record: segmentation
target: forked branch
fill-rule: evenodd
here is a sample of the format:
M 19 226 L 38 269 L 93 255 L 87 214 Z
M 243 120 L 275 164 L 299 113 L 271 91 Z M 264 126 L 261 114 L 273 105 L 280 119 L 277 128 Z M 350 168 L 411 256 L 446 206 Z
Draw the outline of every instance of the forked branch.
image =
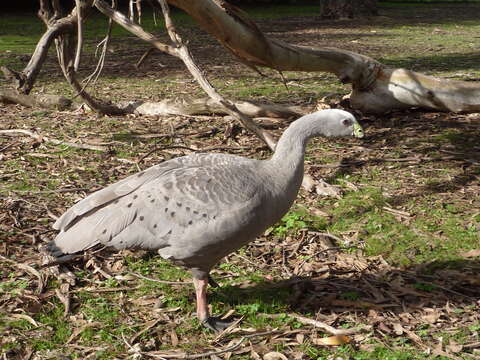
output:
M 112 8 L 102 0 L 95 0 L 94 4 L 98 10 L 126 29 L 152 45 L 156 48 L 170 55 L 180 58 L 185 64 L 192 75 L 209 97 L 222 106 L 226 112 L 240 121 L 245 127 L 253 132 L 261 139 L 273 150 L 275 146 L 275 141 L 269 133 L 255 124 L 249 117 L 244 114 L 231 102 L 225 99 L 218 93 L 204 76 L 201 71 L 195 63 L 189 51 L 176 30 L 170 16 L 168 5 L 163 1 L 159 0 L 163 10 L 167 29 L 174 46 L 165 44 L 152 34 L 146 31 L 119 12 Z
M 158 0 L 162 8 L 164 14 L 166 29 L 172 41 L 176 46 L 176 50 L 179 56 L 185 64 L 189 71 L 209 97 L 223 106 L 228 114 L 232 116 L 243 124 L 248 129 L 258 136 L 262 140 L 267 144 L 271 150 L 274 150 L 276 143 L 272 136 L 265 130 L 257 126 L 253 121 L 253 120 L 240 111 L 232 102 L 223 98 L 203 75 L 201 71 L 193 60 L 189 50 L 183 41 L 176 29 L 171 18 L 169 8 L 166 0 Z

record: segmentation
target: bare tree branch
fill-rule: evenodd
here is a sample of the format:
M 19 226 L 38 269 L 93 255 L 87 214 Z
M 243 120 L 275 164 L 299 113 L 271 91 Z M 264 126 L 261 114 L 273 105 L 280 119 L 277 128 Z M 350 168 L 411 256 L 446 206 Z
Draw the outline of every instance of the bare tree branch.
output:
M 75 0 L 77 11 L 77 46 L 74 64 L 74 69 L 76 72 L 78 71 L 81 57 L 83 45 L 83 31 L 82 27 L 83 21 L 82 15 L 83 16 L 81 9 L 81 0 Z
M 99 60 L 93 73 L 83 80 L 82 91 L 86 89 L 93 79 L 94 84 L 98 79 L 104 67 L 107 52 L 109 43 L 110 42 L 113 20 L 109 18 L 108 24 L 108 28 L 107 33 L 104 39 L 98 44 L 95 52 L 95 56 L 97 56 L 97 51 L 99 46 L 102 46 L 102 51 L 100 55 Z M 116 5 L 115 0 L 112 0 L 112 5 L 114 9 Z M 78 93 L 75 97 L 79 95 Z
M 276 143 L 272 136 L 265 130 L 259 127 L 248 117 L 240 111 L 237 108 L 233 103 L 225 99 L 220 95 L 203 75 L 201 71 L 195 63 L 189 51 L 178 32 L 176 30 L 170 15 L 169 7 L 166 0 L 158 0 L 162 8 L 164 14 L 166 29 L 172 41 L 176 46 L 176 51 L 185 64 L 187 68 L 203 89 L 212 99 L 222 105 L 229 114 L 241 122 L 244 126 L 255 134 L 268 145 L 271 150 L 274 150 Z
M 101 0 L 94 0 L 94 5 L 98 10 L 124 28 L 161 51 L 173 56 L 178 57 L 177 51 L 174 47 L 165 44 L 152 34 L 147 32 L 141 27 L 131 21 L 121 13 L 117 11 L 108 5 L 105 1 Z
M 52 14 L 52 10 L 48 5 L 47 0 L 41 0 L 41 5 L 39 13 L 39 16 L 46 25 L 47 29 L 38 42 L 28 64 L 21 73 L 14 72 L 17 76 L 18 81 L 16 88 L 20 93 L 29 94 L 45 60 L 53 40 L 61 34 L 73 31 L 77 19 L 76 6 L 69 15 L 52 22 L 51 19 L 61 12 L 60 8 L 56 9 L 54 14 Z

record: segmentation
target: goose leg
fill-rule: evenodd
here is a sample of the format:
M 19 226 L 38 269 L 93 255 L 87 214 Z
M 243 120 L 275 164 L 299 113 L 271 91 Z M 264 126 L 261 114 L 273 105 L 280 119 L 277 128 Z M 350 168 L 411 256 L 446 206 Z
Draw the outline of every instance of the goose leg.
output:
M 217 317 L 213 317 L 209 315 L 207 295 L 207 287 L 209 283 L 209 275 L 198 278 L 200 277 L 193 276 L 193 282 L 195 287 L 196 299 L 196 314 L 202 325 L 211 330 L 218 332 L 223 330 L 232 324 L 232 322 L 222 320 Z

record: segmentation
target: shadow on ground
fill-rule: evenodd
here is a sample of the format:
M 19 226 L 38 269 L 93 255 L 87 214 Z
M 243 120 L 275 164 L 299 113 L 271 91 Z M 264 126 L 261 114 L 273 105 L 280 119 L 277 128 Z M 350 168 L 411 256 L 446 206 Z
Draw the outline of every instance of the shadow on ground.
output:
M 376 165 L 390 164 L 398 169 L 405 169 L 414 166 L 423 171 L 430 171 L 453 170 L 447 182 L 439 178 L 429 180 L 422 184 L 417 184 L 413 187 L 414 191 L 403 194 L 394 195 L 389 201 L 392 205 L 401 205 L 413 198 L 440 193 L 460 191 L 470 185 L 475 185 L 480 174 L 480 134 L 478 127 L 480 116 L 474 115 L 469 119 L 450 114 L 435 113 L 429 114 L 414 111 L 394 114 L 385 120 L 377 119 L 365 123 L 367 137 L 364 142 L 365 153 L 360 157 L 356 154 L 342 158 L 338 168 L 325 180 L 330 183 L 346 175 L 358 173 L 364 168 L 369 168 Z M 396 148 L 392 155 L 388 150 Z
M 449 326 L 463 326 L 460 324 L 478 324 L 480 314 L 474 311 L 480 304 L 480 260 L 436 261 L 403 269 L 390 267 L 374 259 L 367 268 L 361 270 L 332 265 L 328 271 L 305 277 L 292 277 L 284 281 L 272 282 L 263 282 L 244 288 L 229 286 L 212 291 L 211 301 L 221 301 L 233 306 L 253 304 L 261 304 L 259 312 L 277 306 L 286 305 L 290 313 L 302 314 L 319 319 L 335 319 L 339 315 L 344 320 L 352 316 L 356 318 L 359 324 L 368 323 L 375 325 L 381 320 L 386 328 L 393 328 L 393 324 L 397 322 L 406 326 L 435 324 L 439 329 L 448 318 Z

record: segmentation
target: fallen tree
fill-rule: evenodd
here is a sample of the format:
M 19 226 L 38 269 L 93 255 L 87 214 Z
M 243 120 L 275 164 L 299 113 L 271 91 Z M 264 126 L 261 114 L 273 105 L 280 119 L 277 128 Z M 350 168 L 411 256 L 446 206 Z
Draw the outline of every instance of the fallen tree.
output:
M 353 108 L 366 112 L 382 113 L 414 107 L 433 110 L 461 112 L 480 111 L 480 86 L 478 82 L 465 82 L 438 78 L 403 69 L 390 68 L 367 56 L 335 48 L 308 48 L 266 37 L 251 20 L 239 9 L 224 1 L 216 0 L 168 0 L 170 4 L 182 9 L 195 19 L 198 25 L 214 37 L 243 63 L 252 68 L 267 67 L 281 71 L 319 71 L 334 73 L 341 82 L 351 84 L 350 104 Z M 75 0 L 75 5 L 70 13 L 65 13 L 58 1 L 40 0 L 39 16 L 48 28 L 38 43 L 30 61 L 22 72 L 16 72 L 3 68 L 4 72 L 11 79 L 19 95 L 28 94 L 31 90 L 50 46 L 55 41 L 60 65 L 67 80 L 90 108 L 101 113 L 123 114 L 132 112 L 143 113 L 142 109 L 159 113 L 179 113 L 178 107 L 169 108 L 170 100 L 156 104 L 113 105 L 93 98 L 86 92 L 86 85 L 81 85 L 77 78 L 76 70 L 80 61 L 83 35 L 82 29 L 90 11 L 93 6 L 110 18 L 110 22 L 115 22 L 161 51 L 184 60 L 187 68 L 219 110 L 236 118 L 246 127 L 255 133 L 272 148 L 275 142 L 267 132 L 260 128 L 232 102 L 223 98 L 210 84 L 190 57 L 188 49 L 181 39 L 170 18 L 166 1 L 158 0 L 164 13 L 171 44 L 165 44 L 152 34 L 144 30 L 135 20 L 133 2 L 130 8 L 131 14 L 127 17 L 102 0 Z M 109 34 L 103 41 L 104 49 L 108 46 Z M 96 69 L 97 78 L 102 66 Z M 14 98 L 10 92 L 9 102 Z M 208 106 L 199 110 L 208 110 Z

